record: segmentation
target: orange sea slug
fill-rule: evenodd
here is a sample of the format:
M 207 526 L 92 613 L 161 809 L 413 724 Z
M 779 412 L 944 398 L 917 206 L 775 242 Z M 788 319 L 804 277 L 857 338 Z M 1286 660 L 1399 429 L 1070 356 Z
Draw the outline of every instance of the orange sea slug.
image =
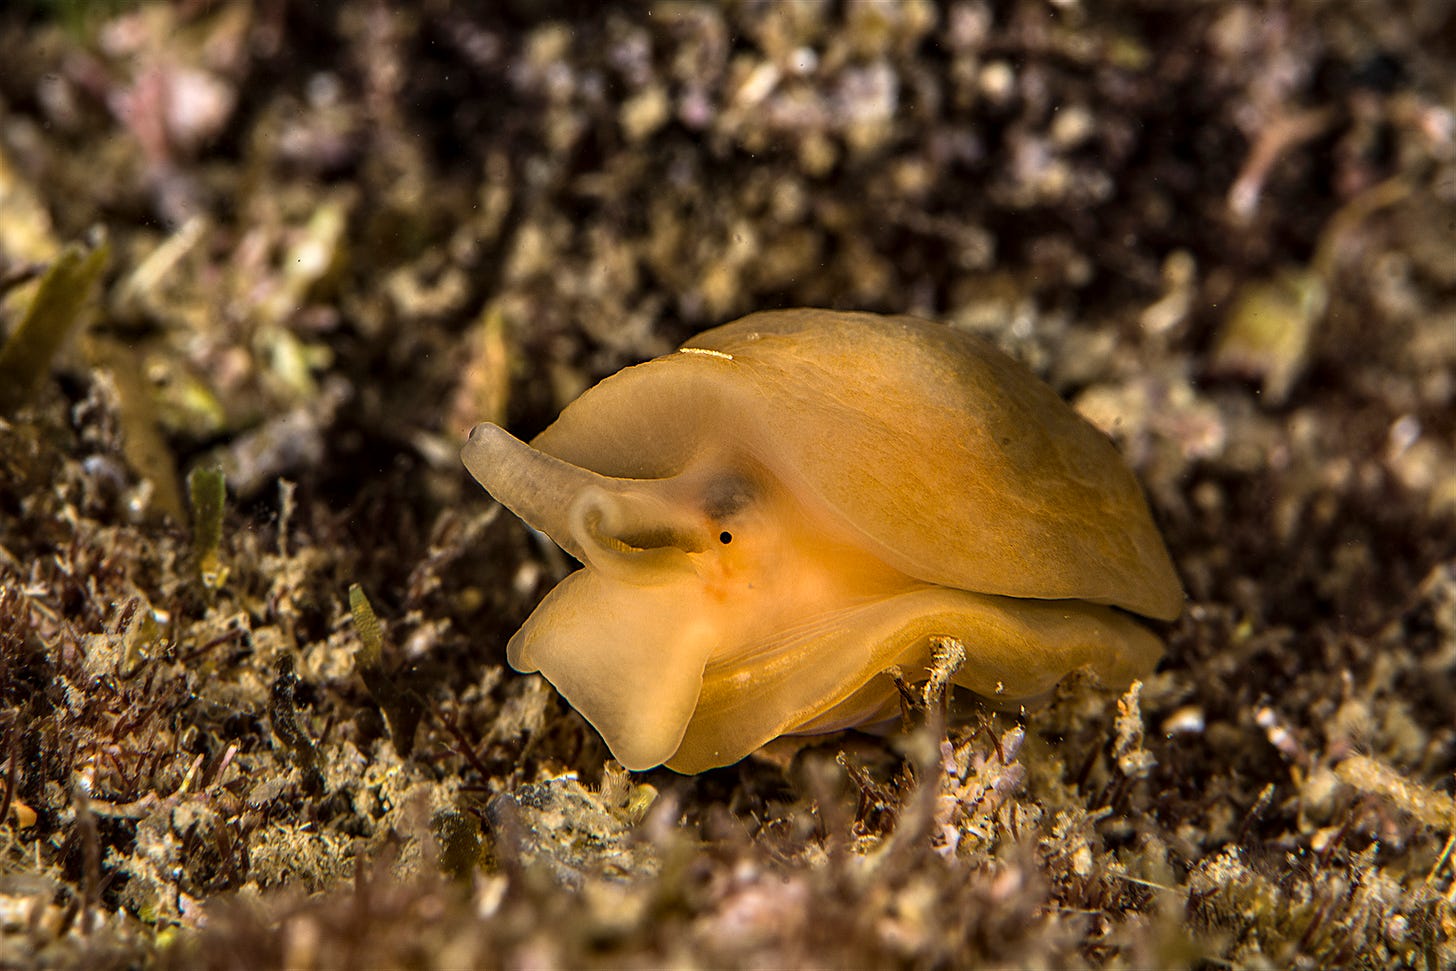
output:
M 1163 652 L 1159 639 L 1131 615 L 1167 620 L 1180 613 L 1184 595 L 1137 483 L 1111 443 L 1027 370 L 979 338 L 918 318 L 812 310 L 762 312 L 701 334 L 676 352 L 624 370 L 586 392 L 528 446 L 494 424 L 477 425 L 461 454 L 468 469 L 493 496 L 584 564 L 551 592 L 507 645 L 512 667 L 541 673 L 596 727 L 622 765 L 693 772 L 734 762 L 777 735 L 827 731 L 882 720 L 896 712 L 897 693 L 885 670 L 897 664 L 912 680 L 925 677 L 932 637 L 954 637 L 968 650 L 954 683 L 1002 702 L 1039 696 L 1072 670 L 1087 667 L 1105 683 L 1119 686 L 1149 671 Z

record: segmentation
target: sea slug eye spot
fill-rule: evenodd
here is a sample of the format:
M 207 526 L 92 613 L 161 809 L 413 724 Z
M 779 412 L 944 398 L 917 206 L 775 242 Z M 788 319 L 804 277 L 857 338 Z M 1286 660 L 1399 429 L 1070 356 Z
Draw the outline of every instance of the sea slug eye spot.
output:
M 724 546 L 732 542 L 733 537 L 731 532 L 724 530 L 719 535 L 719 540 Z

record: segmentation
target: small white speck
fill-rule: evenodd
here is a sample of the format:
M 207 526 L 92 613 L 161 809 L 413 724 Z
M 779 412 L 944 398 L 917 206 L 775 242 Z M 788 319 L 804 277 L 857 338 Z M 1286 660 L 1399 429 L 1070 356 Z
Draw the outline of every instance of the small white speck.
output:
M 1422 434 L 1422 428 L 1420 420 L 1412 415 L 1404 415 L 1393 424 L 1389 431 L 1389 451 L 1392 456 L 1398 456 L 1403 453 L 1418 441 Z
M 1199 734 L 1203 732 L 1205 727 L 1205 716 L 1201 707 L 1194 705 L 1179 708 L 1164 720 L 1161 727 L 1165 736 L 1169 737 L 1185 734 Z
M 706 348 L 686 347 L 678 348 L 678 353 L 704 355 L 732 361 L 733 357 L 728 353 Z

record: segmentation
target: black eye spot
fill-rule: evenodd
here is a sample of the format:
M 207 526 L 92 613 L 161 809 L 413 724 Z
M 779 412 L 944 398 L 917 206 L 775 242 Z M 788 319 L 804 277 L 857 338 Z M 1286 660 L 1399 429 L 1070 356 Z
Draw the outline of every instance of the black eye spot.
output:
M 731 543 L 733 538 L 731 532 L 727 531 L 720 532 L 719 538 L 720 542 L 725 545 Z

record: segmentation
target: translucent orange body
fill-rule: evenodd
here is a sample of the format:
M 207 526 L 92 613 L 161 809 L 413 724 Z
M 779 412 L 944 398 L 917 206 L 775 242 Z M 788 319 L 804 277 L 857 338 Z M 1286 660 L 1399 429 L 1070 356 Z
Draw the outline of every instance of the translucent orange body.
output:
M 1026 370 L 981 339 L 920 319 L 812 310 L 759 313 L 700 335 L 676 352 L 617 373 L 584 394 L 529 446 L 489 423 L 476 427 L 462 454 L 467 467 L 492 495 L 584 563 L 548 595 L 507 647 L 517 670 L 542 672 L 600 732 L 623 765 L 636 770 L 662 764 L 686 773 L 731 763 L 781 733 L 828 731 L 886 717 L 897 697 L 887 668 L 924 675 L 933 636 L 954 636 L 968 651 L 955 683 L 1004 702 L 1041 695 L 1078 667 L 1118 686 L 1152 669 L 1163 647 L 1131 614 L 1167 620 L 1179 614 L 1184 595 L 1136 482 L 1110 442 Z

